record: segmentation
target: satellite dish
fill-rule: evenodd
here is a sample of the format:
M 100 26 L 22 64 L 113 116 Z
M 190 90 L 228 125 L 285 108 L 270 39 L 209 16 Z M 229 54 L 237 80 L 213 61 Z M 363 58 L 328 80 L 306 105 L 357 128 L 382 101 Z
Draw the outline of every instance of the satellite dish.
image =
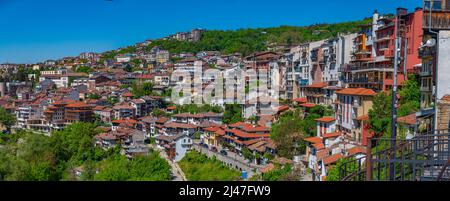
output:
M 427 41 L 425 45 L 425 46 L 430 47 L 432 47 L 436 45 L 436 39 L 432 38 L 428 40 Z

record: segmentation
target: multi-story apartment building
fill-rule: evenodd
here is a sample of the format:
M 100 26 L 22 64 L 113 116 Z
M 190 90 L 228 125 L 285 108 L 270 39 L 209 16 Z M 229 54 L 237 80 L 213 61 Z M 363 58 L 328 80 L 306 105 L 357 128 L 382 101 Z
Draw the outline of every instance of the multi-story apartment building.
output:
M 272 89 L 272 77 L 275 76 L 273 73 L 280 73 L 280 68 L 278 62 L 280 55 L 276 53 L 272 52 L 259 52 L 246 57 L 244 61 L 244 69 L 248 72 L 253 71 L 254 75 L 248 74 L 244 81 L 247 88 L 245 92 L 245 102 L 243 106 L 243 114 L 245 118 L 249 118 L 258 114 L 265 114 L 270 113 L 273 109 L 273 103 L 277 103 L 279 96 L 279 91 L 275 89 Z M 259 83 L 259 84 L 268 86 L 264 89 L 257 86 L 258 84 L 263 78 L 266 79 L 265 83 Z M 266 91 L 260 91 L 261 89 Z
M 366 144 L 369 133 L 368 129 L 365 125 L 365 122 L 368 118 L 368 111 L 372 108 L 373 102 L 373 98 L 377 93 L 371 89 L 359 88 L 347 88 L 336 92 L 338 95 L 336 110 L 337 129 L 345 135 L 354 142 L 362 144 Z
M 402 39 L 399 43 L 401 60 L 397 78 L 399 85 L 407 78 L 408 73 L 413 73 L 417 70 L 420 63 L 417 49 L 419 46 L 423 33 L 421 29 L 423 10 L 418 8 L 413 12 L 408 14 L 407 9 L 398 8 L 396 17 L 392 18 L 384 17 L 380 17 L 376 11 L 373 15 L 373 21 L 371 25 L 363 26 L 361 30 L 355 38 L 353 48 L 354 48 L 352 62 L 341 69 L 345 83 L 348 87 L 357 88 L 359 87 L 372 89 L 376 91 L 384 91 L 392 89 L 394 81 L 393 68 L 394 65 L 396 33 L 398 30 L 398 36 Z
M 117 105 L 113 107 L 113 115 L 115 119 L 121 119 L 134 118 L 136 113 L 135 111 L 136 109 L 132 106 L 127 104 L 123 104 L 121 105 Z
M 54 130 L 52 129 L 58 130 L 62 129 L 68 124 L 79 122 L 93 122 L 93 107 L 83 102 L 67 100 L 60 101 L 54 102 L 49 106 L 48 106 L 44 112 L 44 122 L 50 129 L 48 130 Z
M 65 119 L 68 124 L 79 122 L 91 122 L 94 120 L 93 107 L 83 102 L 74 102 L 76 103 L 71 103 L 65 106 Z
M 429 131 L 438 129 L 441 130 L 446 130 L 450 128 L 450 78 L 450 67 L 450 42 L 450 0 L 424 0 L 423 25 L 424 36 L 423 39 L 423 44 L 420 48 L 419 53 L 422 63 L 419 75 L 421 80 L 421 110 L 416 114 L 419 125 L 419 132 Z

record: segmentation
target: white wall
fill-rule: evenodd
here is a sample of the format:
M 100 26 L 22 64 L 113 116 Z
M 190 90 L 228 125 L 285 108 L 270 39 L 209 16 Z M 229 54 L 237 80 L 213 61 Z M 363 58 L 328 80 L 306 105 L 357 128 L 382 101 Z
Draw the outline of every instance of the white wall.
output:
M 445 95 L 450 95 L 450 40 L 450 31 L 440 31 L 439 34 L 439 48 L 438 52 L 439 52 L 438 58 L 437 71 L 438 80 L 437 81 L 437 96 L 438 100 L 442 99 Z

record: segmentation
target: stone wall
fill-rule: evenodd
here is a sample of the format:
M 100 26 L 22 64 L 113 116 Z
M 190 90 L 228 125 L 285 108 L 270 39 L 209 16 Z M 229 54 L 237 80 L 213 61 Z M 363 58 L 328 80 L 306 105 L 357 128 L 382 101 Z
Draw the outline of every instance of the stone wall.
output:
M 450 95 L 446 95 L 443 99 L 439 100 L 437 106 L 438 107 L 437 127 L 438 130 L 446 130 L 450 129 Z

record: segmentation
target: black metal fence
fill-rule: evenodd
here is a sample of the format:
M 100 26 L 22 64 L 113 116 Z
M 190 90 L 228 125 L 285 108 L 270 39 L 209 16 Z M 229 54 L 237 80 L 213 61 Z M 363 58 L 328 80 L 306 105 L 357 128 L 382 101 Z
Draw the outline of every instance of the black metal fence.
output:
M 398 181 L 427 181 L 446 180 L 450 181 L 450 135 L 447 129 L 446 131 L 437 131 L 430 133 L 419 135 L 411 139 L 401 140 L 396 140 L 396 145 L 394 149 L 390 148 L 391 139 L 381 138 L 371 140 L 368 147 L 368 151 L 365 157 L 353 159 L 339 166 L 340 179 L 343 181 L 360 181 L 364 180 L 387 181 L 393 180 Z M 392 163 L 394 170 L 394 177 L 390 177 L 389 170 Z

